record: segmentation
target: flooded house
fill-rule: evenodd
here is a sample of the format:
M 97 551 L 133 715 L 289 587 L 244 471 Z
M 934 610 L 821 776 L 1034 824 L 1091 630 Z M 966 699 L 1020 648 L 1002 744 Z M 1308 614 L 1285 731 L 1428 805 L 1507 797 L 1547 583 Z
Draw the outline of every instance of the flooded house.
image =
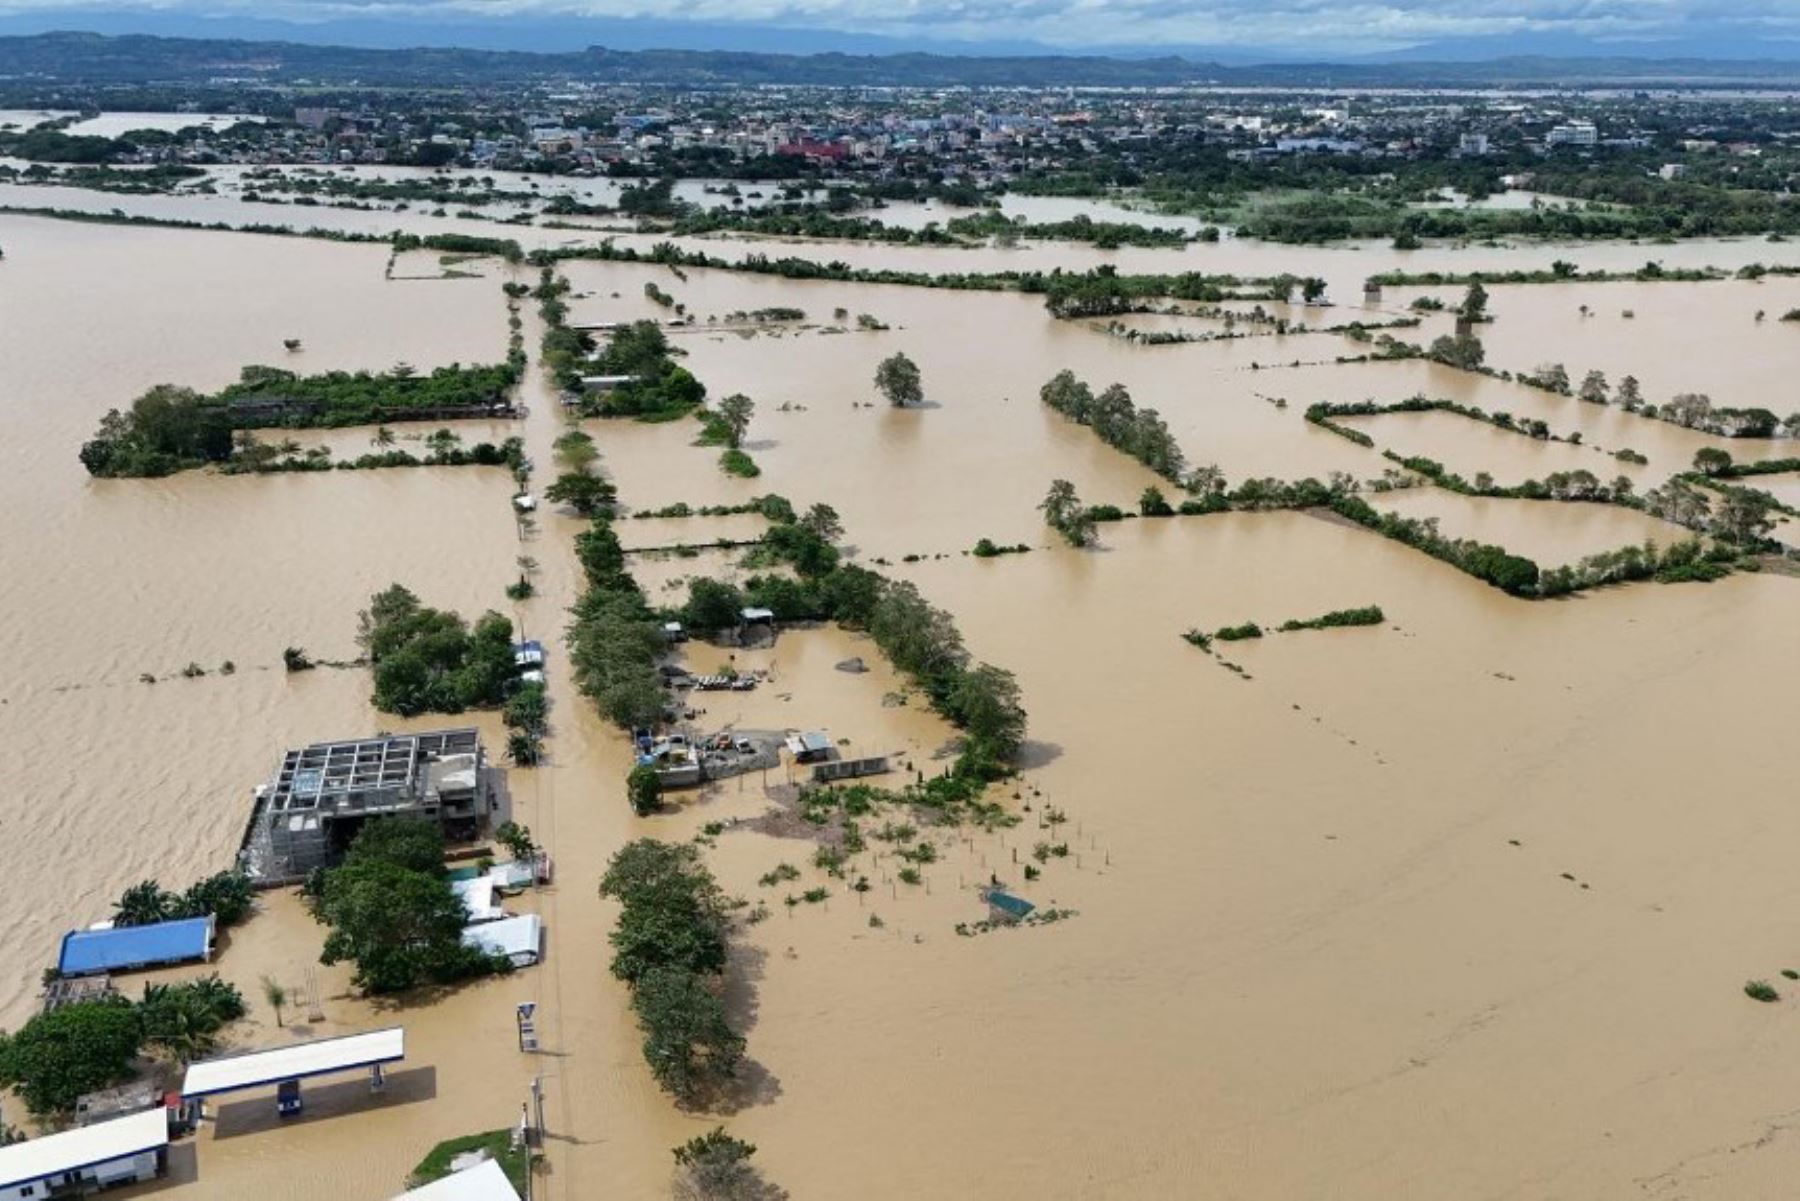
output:
M 246 871 L 261 883 L 296 881 L 315 868 L 335 865 L 364 823 L 372 817 L 413 817 L 439 823 L 449 841 L 474 839 L 486 823 L 493 804 L 492 774 L 476 729 L 466 728 L 321 743 L 286 752 L 274 778 L 260 788 L 241 858 Z

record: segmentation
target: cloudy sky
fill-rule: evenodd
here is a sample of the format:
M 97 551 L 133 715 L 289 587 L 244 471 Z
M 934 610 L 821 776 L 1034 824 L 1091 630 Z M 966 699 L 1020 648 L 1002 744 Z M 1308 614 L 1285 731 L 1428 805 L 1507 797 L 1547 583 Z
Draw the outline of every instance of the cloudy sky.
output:
M 1281 56 L 1320 59 L 1433 45 L 1505 53 L 1601 52 L 1800 57 L 1800 0 L 0 0 L 0 33 L 47 27 L 184 32 L 203 18 L 223 32 L 267 33 L 270 24 L 293 23 L 321 28 L 449 26 L 500 30 L 619 26 L 696 31 L 696 42 L 731 43 L 735 30 L 762 49 L 772 31 L 792 29 L 920 43 L 1035 44 L 1078 50 L 1208 47 L 1281 52 Z

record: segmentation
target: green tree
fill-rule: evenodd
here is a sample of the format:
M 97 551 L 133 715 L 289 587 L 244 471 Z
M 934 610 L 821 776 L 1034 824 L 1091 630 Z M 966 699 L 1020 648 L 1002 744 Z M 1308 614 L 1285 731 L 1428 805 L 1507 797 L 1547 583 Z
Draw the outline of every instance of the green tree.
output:
M 1447 365 L 1470 371 L 1480 368 L 1485 358 L 1485 350 L 1480 340 L 1469 334 L 1441 335 L 1432 342 L 1427 352 L 1429 358 Z
M 218 1046 L 218 1032 L 226 1025 L 244 1016 L 248 1009 L 238 989 L 215 974 L 198 980 L 169 984 L 146 984 L 142 999 L 136 1007 L 144 1042 L 160 1048 L 182 1063 L 210 1053 Z
M 1627 375 L 1621 379 L 1616 394 L 1616 398 L 1619 404 L 1628 411 L 1636 411 L 1643 403 L 1639 381 L 1632 375 Z
M 388 862 L 420 874 L 442 876 L 446 874 L 444 837 L 439 823 L 421 818 L 388 816 L 369 819 L 357 833 L 345 855 L 345 865 L 375 861 Z
M 754 401 L 742 394 L 732 394 L 718 402 L 718 415 L 726 430 L 728 446 L 734 449 L 740 448 L 755 410 Z
M 45 1115 L 70 1111 L 80 1095 L 112 1086 L 132 1078 L 132 1064 L 142 1043 L 142 1030 L 136 1009 L 122 997 L 73 1003 L 32 1017 L 17 1032 L 0 1040 L 0 1083 L 15 1088 L 33 1114 Z
M 599 458 L 599 452 L 592 436 L 577 428 L 571 428 L 559 436 L 553 443 L 553 454 L 557 461 L 569 471 L 586 474 L 588 467 Z
M 1153 485 L 1145 488 L 1139 499 L 1139 512 L 1143 517 L 1167 517 L 1175 512 L 1160 489 Z
M 495 831 L 495 840 L 507 849 L 514 859 L 522 861 L 531 859 L 539 849 L 535 843 L 528 827 L 512 821 L 508 821 L 501 824 Z
M 813 536 L 827 543 L 835 543 L 842 537 L 843 529 L 838 513 L 831 505 L 820 502 L 811 506 L 800 520 L 800 525 Z
M 1071 370 L 1063 369 L 1040 389 L 1040 397 L 1043 403 L 1076 421 L 1085 424 L 1089 421 L 1094 399 L 1088 385 L 1077 378 Z
M 1005 768 L 1014 763 L 1022 746 L 1027 726 L 1027 715 L 1022 705 L 1020 689 L 1012 672 L 983 663 L 962 673 L 948 699 L 948 709 L 968 732 L 972 760 Z
M 639 816 L 649 816 L 659 808 L 662 792 L 661 778 L 652 766 L 641 764 L 632 768 L 627 777 L 627 794 L 633 811 Z
M 174 916 L 191 917 L 211 914 L 220 926 L 233 926 L 249 916 L 254 905 L 255 891 L 248 876 L 238 870 L 215 874 L 190 886 L 180 898 Z
M 277 1027 L 284 1026 L 284 1009 L 289 999 L 288 989 L 270 976 L 263 975 L 261 981 L 264 999 L 274 1011 Z
M 1713 527 L 1718 536 L 1728 541 L 1747 546 L 1753 545 L 1765 538 L 1774 528 L 1769 499 L 1766 494 L 1747 488 L 1728 488 L 1714 516 Z
M 566 504 L 584 517 L 590 517 L 603 510 L 612 508 L 616 500 L 616 488 L 607 480 L 579 471 L 570 471 L 562 474 L 545 489 L 545 497 L 553 503 Z
M 354 964 L 353 982 L 370 993 L 400 992 L 428 982 L 444 983 L 498 969 L 498 962 L 476 949 L 462 945 L 461 933 L 469 917 L 465 906 L 442 876 L 415 871 L 385 859 L 351 860 L 327 874 L 318 914 L 329 927 L 320 962 L 329 965 L 347 961 Z
M 615 954 L 610 968 L 618 978 L 634 984 L 653 968 L 672 966 L 686 972 L 716 975 L 726 966 L 726 926 L 724 898 L 692 843 L 666 843 L 651 839 L 637 839 L 616 851 L 600 884 L 600 895 L 621 902 L 620 920 L 610 938 Z
M 1712 447 L 1705 447 L 1696 452 L 1693 461 L 1694 469 L 1709 477 L 1716 477 L 1729 471 L 1733 465 L 1732 456 L 1725 450 Z
M 683 619 L 688 626 L 697 631 L 710 632 L 735 628 L 741 619 L 741 611 L 744 607 L 742 593 L 733 585 L 706 577 L 696 577 L 690 582 L 688 599 L 683 611 Z
M 754 1145 L 732 1137 L 720 1126 L 673 1149 L 677 1167 L 673 1193 L 676 1201 L 785 1201 L 786 1191 L 764 1180 L 750 1161 L 756 1150 Z
M 894 407 L 903 407 L 920 403 L 923 399 L 921 374 L 916 364 L 904 352 L 898 352 L 879 363 L 874 378 L 876 390 Z
M 683 1103 L 694 1104 L 735 1076 L 743 1058 L 745 1040 L 731 1028 L 723 1003 L 701 976 L 678 967 L 655 967 L 644 973 L 633 986 L 633 1006 L 644 1034 L 643 1051 L 657 1081 Z
M 1465 321 L 1472 323 L 1481 323 L 1488 319 L 1487 309 L 1489 294 L 1478 277 L 1470 282 L 1463 299 L 1458 308 L 1458 314 Z
M 1605 374 L 1598 370 L 1590 370 L 1585 376 L 1577 394 L 1582 401 L 1595 404 L 1607 404 L 1609 391 Z
M 116 926 L 148 925 L 168 920 L 173 916 L 179 903 L 179 897 L 162 889 L 157 881 L 144 881 L 127 889 L 116 904 L 113 919 Z
M 1045 498 L 1038 507 L 1044 513 L 1046 524 L 1063 536 L 1070 545 L 1077 547 L 1087 547 L 1094 541 L 1095 523 L 1069 481 L 1058 479 L 1053 482 Z

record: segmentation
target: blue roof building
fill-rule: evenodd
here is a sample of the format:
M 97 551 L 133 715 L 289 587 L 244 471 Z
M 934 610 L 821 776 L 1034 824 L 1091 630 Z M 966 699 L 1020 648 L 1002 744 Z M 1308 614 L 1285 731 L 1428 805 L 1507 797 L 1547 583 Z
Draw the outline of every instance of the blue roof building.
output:
M 105 929 L 72 931 L 64 936 L 57 970 L 64 976 L 80 976 L 210 959 L 215 931 L 214 917 L 209 916 Z

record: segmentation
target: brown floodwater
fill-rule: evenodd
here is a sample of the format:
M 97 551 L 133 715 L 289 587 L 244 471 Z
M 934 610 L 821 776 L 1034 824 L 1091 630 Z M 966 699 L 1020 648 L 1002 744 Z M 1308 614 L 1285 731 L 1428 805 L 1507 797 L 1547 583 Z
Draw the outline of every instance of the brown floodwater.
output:
M 0 902 L 0 1022 L 22 1022 L 61 931 L 104 916 L 120 889 L 150 875 L 176 886 L 229 863 L 254 785 L 294 741 L 474 720 L 498 748 L 495 715 L 403 721 L 373 712 L 361 670 L 280 671 L 283 646 L 350 656 L 357 608 L 389 581 L 468 614 L 497 606 L 552 643 L 550 762 L 508 774 L 509 805 L 555 856 L 558 883 L 515 903 L 545 915 L 550 954 L 540 967 L 436 996 L 375 1005 L 352 996 L 344 968 L 318 968 L 321 1019 L 292 1010 L 284 1033 L 259 999 L 262 976 L 301 985 L 323 937 L 294 896 L 273 893 L 216 964 L 253 999 L 233 1046 L 404 1023 L 408 1068 L 378 1105 L 356 1084 L 324 1090 L 306 1121 L 276 1126 L 263 1096 L 225 1105 L 179 1166 L 174 1198 L 384 1197 L 436 1140 L 510 1124 L 539 1074 L 552 1136 L 538 1197 L 665 1196 L 672 1146 L 725 1120 L 794 1196 L 1311 1197 L 1777 1196 L 1800 1156 L 1780 1131 L 1800 1035 L 1741 987 L 1794 964 L 1789 680 L 1800 666 L 1795 580 L 1771 572 L 1705 585 L 1638 585 L 1537 604 L 1511 599 L 1405 547 L 1306 513 L 1243 514 L 1106 525 L 1093 551 L 1054 546 L 1033 507 L 1058 476 L 1091 500 L 1130 505 L 1155 476 L 1040 404 L 1036 389 L 1063 367 L 1160 410 L 1195 463 L 1217 462 L 1229 476 L 1379 475 L 1384 459 L 1302 420 L 1311 400 L 1449 395 L 1651 455 L 1644 484 L 1682 467 L 1703 439 L 1661 424 L 1418 363 L 1329 364 L 1354 345 L 1329 334 L 1147 348 L 1048 317 L 1033 299 L 572 263 L 577 320 L 645 317 L 650 280 L 703 318 L 779 305 L 806 309 L 808 329 L 674 333 L 713 395 L 750 394 L 756 480 L 725 476 L 695 423 L 586 422 L 627 508 L 737 503 L 768 490 L 839 509 L 849 545 L 953 612 L 974 655 L 1017 672 L 1033 727 L 1011 831 L 927 831 L 939 856 L 911 886 L 879 843 L 848 865 L 863 894 L 812 865 L 812 844 L 753 832 L 765 780 L 744 778 L 640 820 L 622 796 L 629 749 L 573 691 L 559 631 L 578 589 L 573 516 L 544 505 L 536 536 L 520 543 L 504 472 L 477 468 L 89 481 L 74 455 L 102 412 L 161 380 L 214 388 L 301 336 L 306 370 L 496 360 L 505 350 L 500 267 L 475 280 L 385 280 L 383 247 L 0 218 L 0 360 L 6 363 L 4 643 L 0 759 L 13 781 L 0 811 L 13 887 Z M 688 837 L 714 829 L 707 858 L 729 892 L 750 901 L 726 993 L 754 1063 L 733 1113 L 682 1114 L 653 1085 L 604 941 L 615 911 L 594 892 L 608 855 L 632 836 Z M 707 694 L 697 728 L 810 729 L 929 772 L 953 733 L 858 634 L 800 629 L 734 663 L 771 674 L 755 693 Z M 1551 563 L 1659 535 L 1659 524 L 1622 509 L 1469 499 L 1421 489 L 1378 501 Z M 1378 443 L 1509 480 L 1575 466 L 1615 475 L 1605 451 L 1531 440 L 1435 413 L 1367 420 Z M 649 548 L 755 535 L 759 517 L 622 520 L 646 590 L 672 604 L 694 573 L 742 575 L 729 550 L 682 556 Z M 1198 651 L 1182 631 L 1298 619 L 1374 603 L 1383 626 L 1280 634 Z M 465 439 L 520 433 L 545 483 L 563 418 L 544 380 L 532 375 L 524 422 L 459 424 Z M 958 937 L 985 913 L 974 889 L 995 876 L 1070 917 L 1053 925 Z M 1225 243 L 1213 261 L 1319 262 L 1337 286 L 1402 257 L 1385 249 L 1319 251 Z M 929 404 L 894 412 L 872 391 L 875 363 L 899 349 L 921 363 Z M 1771 247 L 1712 243 L 1652 248 L 1665 262 L 1743 261 Z M 1643 317 L 1604 325 L 1609 355 L 1656 360 Z M 1539 262 L 1569 250 L 1428 252 L 1445 265 Z M 539 1003 L 545 1056 L 517 1053 L 511 1014 L 524 999 Z M 514 606 L 501 595 L 521 552 L 539 560 L 538 596 Z M 829 246 L 831 256 L 919 262 L 932 251 Z M 877 316 L 889 331 L 827 333 L 836 309 Z M 1035 549 L 993 561 L 963 554 L 982 536 Z M 1583 266 L 1644 257 L 1646 247 L 1580 247 Z M 303 438 L 358 453 L 368 430 Z M 689 646 L 695 668 L 724 667 L 733 652 Z M 1720 285 L 1664 285 L 1697 305 Z M 758 883 L 783 862 L 799 881 Z
M 1489 310 L 1495 319 L 1476 330 L 1486 351 L 1486 365 L 1519 373 L 1561 362 L 1577 386 L 1590 370 L 1600 370 L 1614 387 L 1626 375 L 1636 375 L 1646 402 L 1661 404 L 1681 393 L 1704 393 L 1720 406 L 1768 408 L 1783 417 L 1800 406 L 1788 367 L 1800 346 L 1800 330 L 1780 317 L 1800 305 L 1800 278 L 1771 276 L 1758 280 L 1724 280 L 1686 286 L 1643 282 L 1491 285 Z M 1390 306 L 1402 305 L 1417 295 L 1433 295 L 1453 306 L 1461 298 L 1461 288 L 1393 289 L 1385 299 Z M 1428 337 L 1448 331 L 1449 318 L 1437 317 Z M 1783 247 L 1769 247 L 1769 261 L 1780 261 Z

